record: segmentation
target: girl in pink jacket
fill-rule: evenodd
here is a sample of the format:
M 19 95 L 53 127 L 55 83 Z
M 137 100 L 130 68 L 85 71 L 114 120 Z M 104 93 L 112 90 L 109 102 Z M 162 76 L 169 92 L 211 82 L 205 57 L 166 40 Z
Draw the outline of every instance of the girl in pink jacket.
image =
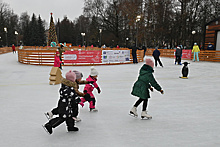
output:
M 88 81 L 93 82 L 93 84 L 86 84 L 84 88 L 84 92 L 85 94 L 87 93 L 92 97 L 89 99 L 81 98 L 81 103 L 80 103 L 82 107 L 84 106 L 84 102 L 88 101 L 90 105 L 89 108 L 90 106 L 90 111 L 93 112 L 95 112 L 99 110 L 95 109 L 95 104 L 96 100 L 95 97 L 92 92 L 93 92 L 94 87 L 95 88 L 97 89 L 99 94 L 101 93 L 101 91 L 97 83 L 96 84 L 97 80 L 98 74 L 97 70 L 93 67 L 91 67 L 91 71 L 89 77 L 85 80 Z
M 62 69 L 60 65 L 61 65 L 62 62 L 59 57 L 60 55 L 58 51 L 57 51 L 55 56 L 54 63 L 54 67 L 60 67 L 58 68 Z

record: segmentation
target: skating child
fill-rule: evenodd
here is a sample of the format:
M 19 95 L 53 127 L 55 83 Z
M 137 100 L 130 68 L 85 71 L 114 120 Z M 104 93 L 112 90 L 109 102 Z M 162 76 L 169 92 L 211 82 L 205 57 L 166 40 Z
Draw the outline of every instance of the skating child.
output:
M 153 71 L 154 64 L 152 60 L 150 59 L 145 59 L 146 63 L 141 68 L 139 72 L 139 76 L 137 81 L 134 83 L 133 88 L 131 94 L 135 96 L 139 97 L 139 98 L 136 102 L 133 107 L 130 111 L 130 114 L 136 117 L 138 116 L 137 112 L 137 108 L 140 103 L 143 102 L 142 112 L 141 114 L 141 118 L 146 118 L 150 119 L 153 117 L 148 114 L 147 113 L 146 109 L 147 109 L 148 100 L 150 97 L 149 88 L 152 92 L 153 90 L 152 86 L 153 87 L 158 91 L 160 91 L 162 95 L 164 93 L 162 89 L 158 83 L 156 81 L 153 75 L 154 69 Z
M 58 68 L 62 69 L 61 65 L 62 61 L 60 59 L 60 55 L 58 51 L 56 51 L 56 53 L 54 61 L 54 67 L 60 67 Z
M 78 88 L 79 90 L 79 85 L 83 84 L 87 84 L 91 83 L 92 85 L 93 81 L 88 81 L 82 80 L 83 74 L 80 72 L 75 70 L 73 71 L 76 75 L 76 80 L 72 83 L 72 87 L 73 87 L 75 91 L 78 96 L 83 97 L 86 99 L 90 99 L 90 95 L 89 94 L 85 94 L 79 91 Z M 45 113 L 45 114 L 49 120 L 53 118 L 53 115 L 57 115 L 58 113 L 58 108 L 54 108 L 53 110 Z M 82 119 L 75 117 L 73 118 L 77 121 L 79 121 Z M 66 79 L 64 77 L 63 79 L 62 77 L 61 82 Z
M 90 82 L 94 82 L 93 85 L 89 84 L 86 84 L 84 88 L 84 93 L 88 93 L 91 97 L 90 99 L 81 98 L 81 103 L 79 104 L 83 107 L 84 106 L 84 102 L 88 101 L 90 105 L 89 108 L 90 108 L 90 112 L 94 112 L 99 111 L 95 108 L 95 104 L 96 100 L 95 97 L 92 92 L 93 92 L 93 91 L 95 87 L 100 95 L 101 91 L 97 83 L 95 82 L 97 82 L 98 72 L 94 67 L 91 67 L 91 71 L 89 76 L 86 80 Z
M 76 99 L 77 97 L 77 95 L 73 87 L 73 82 L 74 82 L 76 78 L 76 74 L 74 72 L 70 71 L 66 73 L 66 79 L 61 81 L 61 87 L 59 91 L 60 95 L 60 98 L 58 102 L 58 108 L 57 106 L 59 117 L 54 118 L 52 119 L 47 123 L 43 126 L 46 131 L 50 134 L 52 134 L 53 130 L 53 128 L 55 128 L 61 124 L 65 121 L 67 126 L 67 130 L 70 131 L 76 131 L 80 130 L 78 128 L 74 126 L 75 124 L 73 117 L 76 117 L 78 114 L 78 103 Z

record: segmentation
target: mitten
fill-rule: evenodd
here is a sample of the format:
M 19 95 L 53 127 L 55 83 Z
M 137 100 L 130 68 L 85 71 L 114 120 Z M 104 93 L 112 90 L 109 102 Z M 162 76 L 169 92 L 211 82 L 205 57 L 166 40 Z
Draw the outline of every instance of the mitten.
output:
M 84 95 L 85 100 L 88 101 L 92 98 L 91 97 L 88 93 Z
M 160 90 L 161 94 L 164 94 L 164 91 L 162 89 Z
M 85 93 L 83 94 L 87 94 L 87 90 L 82 91 Z
M 100 88 L 98 86 L 97 88 L 99 95 L 101 92 Z
M 79 97 L 75 99 L 75 100 L 78 105 L 81 101 L 81 100 Z
M 153 92 L 153 88 L 152 87 L 148 88 Z

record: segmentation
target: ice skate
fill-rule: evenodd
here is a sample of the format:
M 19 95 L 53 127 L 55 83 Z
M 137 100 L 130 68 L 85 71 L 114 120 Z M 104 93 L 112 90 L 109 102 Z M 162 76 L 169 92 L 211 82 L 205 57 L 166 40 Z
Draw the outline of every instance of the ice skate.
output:
M 42 126 L 44 129 L 48 134 L 52 134 L 52 126 L 48 124 L 44 124 L 46 125 L 42 125 Z
M 141 116 L 142 119 L 146 118 L 147 119 L 152 119 L 152 115 L 151 117 L 148 113 L 147 115 L 147 111 L 142 111 Z
M 81 120 L 81 119 L 77 117 L 73 117 L 73 118 L 75 121 L 76 122 L 80 122 Z
M 130 111 L 130 115 L 134 117 L 138 117 L 137 111 L 137 107 L 133 107 Z
M 45 113 L 44 113 L 48 120 L 52 119 L 53 117 L 53 116 L 52 112 L 47 112 Z
M 90 112 L 97 112 L 99 110 L 95 108 L 90 108 Z

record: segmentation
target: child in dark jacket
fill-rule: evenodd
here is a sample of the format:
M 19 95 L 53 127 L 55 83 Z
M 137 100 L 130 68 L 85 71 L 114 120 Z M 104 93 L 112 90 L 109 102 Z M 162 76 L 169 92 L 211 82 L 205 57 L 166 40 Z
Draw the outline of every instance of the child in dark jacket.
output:
M 70 131 L 76 131 L 80 130 L 78 128 L 74 126 L 75 124 L 73 117 L 76 117 L 78 114 L 78 106 L 76 98 L 77 98 L 77 95 L 73 87 L 72 88 L 72 83 L 75 81 L 76 77 L 75 73 L 71 71 L 70 71 L 66 73 L 66 80 L 63 80 L 61 83 L 61 87 L 59 91 L 60 93 L 60 98 L 58 102 L 58 108 L 57 106 L 59 117 L 54 118 L 49 120 L 50 121 L 43 126 L 46 131 L 50 134 L 52 134 L 53 131 L 52 128 L 55 128 L 61 124 L 65 121 L 67 126 L 67 130 Z
M 76 70 L 74 70 L 72 71 L 76 74 L 76 78 L 74 82 L 72 83 L 71 84 L 71 85 L 74 89 L 77 95 L 77 96 L 82 97 L 86 98 L 84 99 L 89 99 L 91 98 L 89 94 L 85 94 L 79 91 L 78 88 L 79 90 L 79 85 L 83 84 L 87 84 L 91 83 L 92 85 L 93 81 L 88 81 L 82 80 L 83 74 L 80 72 Z M 53 118 L 53 115 L 57 115 L 58 113 L 58 107 L 55 108 L 51 111 L 45 113 L 46 116 L 49 120 Z M 78 122 L 78 121 L 82 121 L 81 120 L 80 118 L 76 118 L 78 117 L 76 116 L 72 118 L 76 119 L 74 120 Z M 64 79 L 63 77 L 61 80 L 62 83 L 62 81 L 66 81 L 65 77 Z M 80 99 L 77 99 L 79 104 L 80 100 Z
M 131 115 L 136 117 L 138 116 L 137 112 L 137 108 L 140 103 L 143 102 L 142 112 L 141 114 L 141 118 L 145 118 L 150 119 L 153 117 L 149 115 L 146 110 L 147 108 L 148 100 L 150 97 L 149 88 L 152 92 L 153 90 L 152 85 L 156 90 L 161 92 L 162 95 L 164 93 L 162 89 L 158 83 L 156 81 L 153 75 L 154 69 L 153 71 L 154 64 L 152 60 L 150 59 L 146 59 L 146 64 L 143 65 L 140 70 L 138 79 L 134 84 L 131 94 L 135 96 L 139 97 L 139 98 L 136 102 L 133 107 L 130 111 L 130 113 Z
M 91 84 L 86 84 L 84 88 L 84 93 L 88 93 L 89 94 L 91 98 L 89 99 L 81 98 L 81 103 L 79 104 L 83 107 L 84 106 L 84 102 L 88 101 L 90 105 L 89 108 L 90 106 L 90 112 L 94 112 L 98 111 L 95 107 L 96 100 L 95 97 L 92 92 L 93 92 L 93 91 L 95 87 L 100 95 L 101 91 L 97 83 L 95 82 L 97 82 L 98 72 L 94 67 L 91 67 L 91 71 L 89 76 L 86 80 L 86 81 L 93 82 L 92 86 Z

